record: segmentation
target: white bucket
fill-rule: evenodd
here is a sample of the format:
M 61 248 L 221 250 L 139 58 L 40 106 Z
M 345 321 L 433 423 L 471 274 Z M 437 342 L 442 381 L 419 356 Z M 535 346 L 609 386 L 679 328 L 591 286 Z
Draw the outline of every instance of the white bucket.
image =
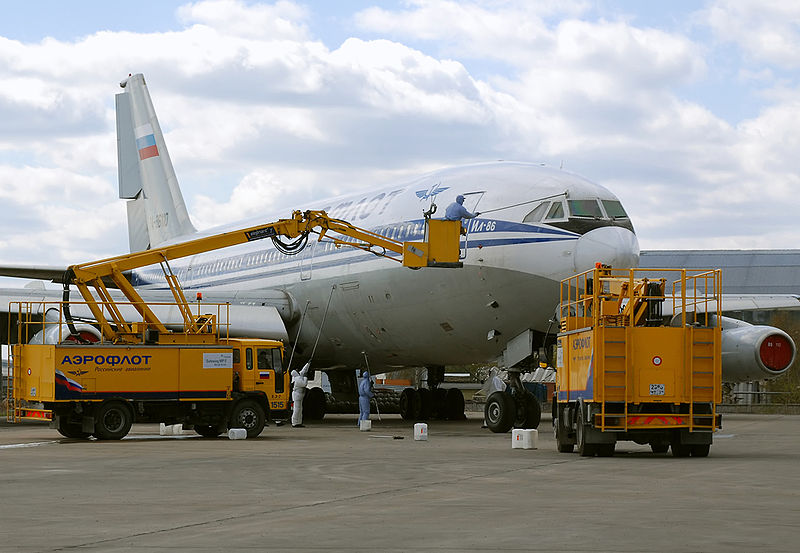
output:
M 428 441 L 428 425 L 425 423 L 416 423 L 414 426 L 414 439 L 420 441 Z
M 370 431 L 371 429 L 371 420 L 366 419 L 368 420 L 360 420 L 359 423 L 359 427 L 360 431 Z
M 536 449 L 538 442 L 538 430 L 534 429 L 512 429 L 512 449 Z
M 165 425 L 164 423 L 160 423 L 159 435 L 164 436 L 172 436 L 176 435 L 178 436 L 183 434 L 183 429 L 182 424 L 172 425 Z
M 240 428 L 231 428 L 228 432 L 228 438 L 231 440 L 243 440 L 247 438 L 247 433 L 246 429 Z

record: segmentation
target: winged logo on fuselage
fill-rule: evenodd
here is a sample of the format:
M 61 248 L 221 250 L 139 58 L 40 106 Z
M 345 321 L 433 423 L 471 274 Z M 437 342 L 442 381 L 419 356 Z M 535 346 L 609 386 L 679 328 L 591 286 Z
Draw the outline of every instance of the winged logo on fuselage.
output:
M 438 194 L 448 189 L 450 187 L 442 187 L 441 183 L 437 183 L 429 189 L 425 190 L 419 190 L 415 192 L 416 196 L 422 201 L 429 198 L 433 199 Z

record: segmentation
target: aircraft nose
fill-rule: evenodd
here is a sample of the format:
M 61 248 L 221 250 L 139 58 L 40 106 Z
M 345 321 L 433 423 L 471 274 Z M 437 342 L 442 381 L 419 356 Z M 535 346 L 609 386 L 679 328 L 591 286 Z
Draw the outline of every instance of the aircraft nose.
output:
M 597 262 L 621 269 L 638 267 L 640 250 L 636 235 L 626 228 L 614 226 L 608 226 L 594 229 L 581 236 L 577 242 L 573 259 L 576 272 L 582 272 L 593 268 Z

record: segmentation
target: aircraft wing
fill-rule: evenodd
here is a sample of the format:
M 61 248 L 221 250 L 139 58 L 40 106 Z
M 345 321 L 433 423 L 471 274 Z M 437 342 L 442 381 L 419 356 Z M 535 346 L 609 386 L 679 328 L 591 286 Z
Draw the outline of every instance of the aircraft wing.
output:
M 291 320 L 297 317 L 297 307 L 288 294 L 275 290 L 264 290 L 257 293 L 238 292 L 232 293 L 219 292 L 206 294 L 202 303 L 207 306 L 208 312 L 220 316 L 219 323 L 227 329 L 228 335 L 273 339 L 289 342 L 285 320 Z M 51 288 L 47 289 L 38 281 L 23 288 L 0 288 L 0 343 L 7 343 L 9 339 L 9 322 L 14 323 L 15 317 L 11 312 L 20 309 L 14 302 L 31 303 L 34 310 L 43 310 L 43 304 L 54 304 L 62 300 L 63 290 Z M 182 325 L 182 318 L 174 305 L 174 299 L 169 291 L 142 291 L 141 296 L 153 309 L 167 327 L 176 330 Z M 137 312 L 127 303 L 127 299 L 117 290 L 111 290 L 111 295 L 120 305 L 123 317 L 130 321 L 141 320 Z M 77 290 L 73 288 L 71 297 L 76 302 L 71 310 L 74 317 L 85 320 L 92 320 L 92 315 L 87 306 L 83 303 Z M 199 311 L 202 305 L 192 301 L 192 308 Z M 48 309 L 56 305 L 46 305 Z
M 7 277 L 23 278 L 39 280 L 48 280 L 53 282 L 60 283 L 66 267 L 48 266 L 12 266 L 0 265 L 0 276 Z
M 789 309 L 796 309 L 800 308 L 800 296 L 791 294 L 722 294 L 721 311 L 726 312 Z M 717 307 L 716 302 L 709 302 L 696 305 L 694 311 L 699 312 L 712 311 L 716 311 Z M 675 313 L 672 298 L 668 297 L 664 300 L 663 309 L 664 314 Z

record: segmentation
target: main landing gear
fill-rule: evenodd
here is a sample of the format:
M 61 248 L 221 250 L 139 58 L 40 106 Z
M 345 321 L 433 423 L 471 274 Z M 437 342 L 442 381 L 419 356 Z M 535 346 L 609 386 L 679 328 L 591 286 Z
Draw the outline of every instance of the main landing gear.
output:
M 532 429 L 537 428 L 541 420 L 541 405 L 534 395 L 525 388 L 520 379 L 520 373 L 516 371 L 508 371 L 509 385 L 507 391 L 497 391 L 488 396 L 484 411 L 486 424 L 491 431 L 497 433 L 504 433 L 509 431 L 512 427 Z
M 428 366 L 427 371 L 427 378 L 428 388 L 405 388 L 401 394 L 399 405 L 401 417 L 405 420 L 411 421 L 436 419 L 443 420 L 462 420 L 466 418 L 464 413 L 465 405 L 464 396 L 460 389 L 454 388 L 445 389 L 440 386 L 444 379 L 444 366 Z

